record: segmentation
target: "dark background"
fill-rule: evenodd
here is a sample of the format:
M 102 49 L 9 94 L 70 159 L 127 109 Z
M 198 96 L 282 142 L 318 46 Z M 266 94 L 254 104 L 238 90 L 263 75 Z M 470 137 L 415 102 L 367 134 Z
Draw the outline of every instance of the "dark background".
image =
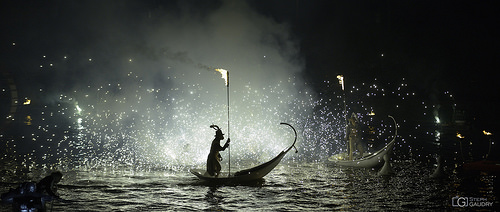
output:
M 316 90 L 320 92 L 324 89 L 322 83 L 326 80 L 335 81 L 337 74 L 343 74 L 349 80 L 347 85 L 377 79 L 384 82 L 397 81 L 403 77 L 430 99 L 449 91 L 455 96 L 454 101 L 468 112 L 468 118 L 498 131 L 496 122 L 498 108 L 496 103 L 499 98 L 497 82 L 498 76 L 499 40 L 499 10 L 494 1 L 430 1 L 424 0 L 396 1 L 337 1 L 325 0 L 303 1 L 282 1 L 278 0 L 262 1 L 250 0 L 249 5 L 260 13 L 273 18 L 276 22 L 288 24 L 295 38 L 299 44 L 300 54 L 305 62 L 304 78 Z M 112 29 L 88 29 L 92 25 L 87 23 L 77 24 L 73 23 L 89 21 L 86 17 L 90 13 L 63 1 L 1 1 L 1 64 L 4 70 L 26 69 L 27 64 L 36 64 L 36 58 L 50 50 L 54 52 L 67 52 L 69 48 L 80 49 L 99 40 L 108 33 L 112 33 Z M 136 15 L 158 7 L 169 8 L 189 8 L 195 13 L 207 13 L 221 5 L 221 1 L 139 1 L 109 1 L 109 8 L 126 7 L 127 13 L 117 19 L 117 23 L 137 24 L 133 21 Z M 99 28 L 99 17 L 90 20 L 92 24 Z M 14 41 L 19 41 L 16 52 L 10 51 Z M 77 18 L 70 20 L 62 18 L 70 14 Z M 86 33 L 93 30 L 99 33 Z

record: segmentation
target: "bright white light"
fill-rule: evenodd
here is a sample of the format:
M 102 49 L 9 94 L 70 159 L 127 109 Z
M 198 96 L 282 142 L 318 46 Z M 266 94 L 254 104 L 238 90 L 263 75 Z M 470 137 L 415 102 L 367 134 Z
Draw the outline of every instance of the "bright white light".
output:
M 221 74 L 221 79 L 222 77 L 225 81 L 225 85 L 228 86 L 228 71 L 224 69 L 214 69 Z

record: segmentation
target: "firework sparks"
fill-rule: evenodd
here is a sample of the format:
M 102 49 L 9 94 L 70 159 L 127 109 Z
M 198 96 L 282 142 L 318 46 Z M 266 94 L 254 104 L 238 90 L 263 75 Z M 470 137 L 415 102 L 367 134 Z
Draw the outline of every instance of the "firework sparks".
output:
M 7 144 L 7 151 L 19 151 L 19 160 L 33 161 L 28 158 L 36 157 L 44 162 L 53 162 L 43 158 L 57 158 L 58 164 L 90 167 L 132 165 L 139 168 L 156 167 L 187 166 L 204 164 L 213 132 L 205 130 L 207 122 L 224 123 L 224 106 L 219 95 L 211 92 L 210 87 L 203 78 L 204 72 L 191 76 L 184 73 L 169 73 L 164 79 L 168 87 L 155 85 L 147 75 L 128 69 L 141 61 L 133 60 L 133 63 L 126 63 L 121 77 L 113 81 L 99 81 L 77 87 L 70 91 L 63 91 L 52 98 L 53 93 L 41 88 L 37 89 L 37 94 L 41 96 L 33 104 L 25 106 L 25 110 L 29 109 L 30 121 L 35 130 L 25 135 L 18 141 L 4 138 Z M 388 84 L 380 84 L 377 79 L 367 83 L 353 82 L 351 87 L 345 87 L 343 75 L 339 75 L 338 79 L 343 91 L 339 91 L 337 85 L 330 87 L 329 81 L 324 85 L 328 92 L 317 94 L 304 90 L 294 92 L 301 86 L 307 87 L 294 77 L 264 86 L 248 83 L 235 87 L 235 101 L 231 102 L 232 106 L 231 126 L 233 130 L 231 137 L 238 146 L 231 150 L 233 165 L 239 167 L 239 160 L 266 161 L 288 144 L 289 140 L 276 124 L 276 120 L 283 120 L 301 126 L 303 141 L 299 144 L 302 154 L 291 156 L 295 159 L 319 160 L 344 150 L 345 142 L 342 93 L 347 92 L 351 95 L 346 110 L 360 113 L 360 121 L 371 130 L 366 135 L 370 145 L 376 146 L 378 141 L 384 139 L 393 127 L 378 119 L 379 115 L 388 113 L 387 104 L 400 105 L 396 110 L 402 111 L 408 109 L 408 105 L 426 120 L 433 121 L 435 106 L 426 101 L 418 99 L 420 93 L 414 93 L 404 79 L 395 86 Z M 416 141 L 431 137 L 439 138 L 439 132 L 430 131 L 418 134 L 402 135 L 400 147 L 413 146 L 406 155 L 421 154 Z M 401 118 L 402 127 L 413 127 L 417 131 L 423 130 L 419 123 L 415 126 Z M 215 69 L 225 81 L 228 87 L 228 71 L 224 69 Z M 71 63 L 73 58 L 68 56 L 64 62 Z M 10 154 L 3 154 L 0 159 L 7 158 Z M 62 68 L 55 65 L 51 69 L 58 70 Z M 36 141 L 45 145 L 31 145 Z M 272 138 L 273 142 L 267 141 L 264 137 Z M 229 135 L 229 126 L 224 131 Z M 48 65 L 44 65 L 42 69 L 49 69 Z M 176 67 L 168 65 L 170 71 Z M 214 67 L 208 69 L 213 74 Z M 7 86 L 3 92 L 9 91 Z M 394 100 L 388 104 L 386 100 Z M 80 59 L 84 61 L 90 57 Z M 102 67 L 92 64 L 96 68 Z

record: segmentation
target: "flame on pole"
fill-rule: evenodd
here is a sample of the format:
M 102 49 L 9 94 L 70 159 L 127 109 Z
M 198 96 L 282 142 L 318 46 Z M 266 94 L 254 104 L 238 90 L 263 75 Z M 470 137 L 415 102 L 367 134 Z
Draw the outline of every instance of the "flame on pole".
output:
M 225 80 L 225 84 L 228 88 L 229 84 L 229 80 L 228 76 L 229 72 L 227 70 L 223 69 L 214 69 L 222 75 L 221 78 L 222 78 Z
M 494 135 L 492 133 L 487 131 L 483 130 L 483 134 L 489 136 Z
M 346 90 L 344 88 L 344 79 L 343 75 L 338 75 L 337 78 L 339 80 L 339 84 L 342 86 L 342 90 Z

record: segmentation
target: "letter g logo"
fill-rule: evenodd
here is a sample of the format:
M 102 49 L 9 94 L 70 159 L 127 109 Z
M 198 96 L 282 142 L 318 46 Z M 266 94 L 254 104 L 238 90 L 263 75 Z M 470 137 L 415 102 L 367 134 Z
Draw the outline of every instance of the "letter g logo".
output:
M 468 206 L 468 199 L 465 197 L 459 197 L 457 200 L 457 205 L 460 207 L 464 207 Z

